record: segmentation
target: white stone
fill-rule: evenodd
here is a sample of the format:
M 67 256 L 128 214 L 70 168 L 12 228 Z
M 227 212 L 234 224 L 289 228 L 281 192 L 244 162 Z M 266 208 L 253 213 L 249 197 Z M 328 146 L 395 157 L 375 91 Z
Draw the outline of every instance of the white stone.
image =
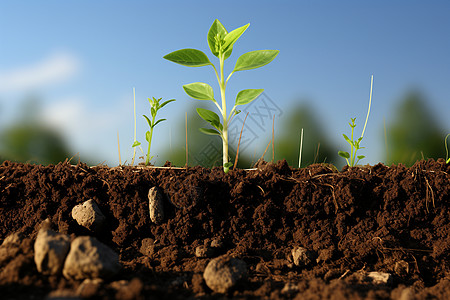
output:
M 387 284 L 391 283 L 392 279 L 392 275 L 390 273 L 378 272 L 369 272 L 368 274 L 367 272 L 367 277 L 370 278 L 373 284 Z
M 62 269 L 66 256 L 69 250 L 70 244 L 70 239 L 68 235 L 62 234 L 49 229 L 40 229 L 37 236 L 34 246 L 34 258 L 36 265 L 38 271 L 46 275 L 55 275 L 60 273 Z
M 105 223 L 106 218 L 101 211 L 97 204 L 94 200 L 90 199 L 81 204 L 75 206 L 72 210 L 72 217 L 76 220 L 78 224 L 84 227 L 93 232 L 97 232 L 101 230 Z
M 297 266 L 306 266 L 312 263 L 312 255 L 310 251 L 303 247 L 294 247 L 292 250 L 291 254 L 292 254 L 294 264 Z
M 160 190 L 156 187 L 151 187 L 153 188 L 150 188 L 148 193 L 149 205 L 149 209 L 150 219 L 153 223 L 158 224 L 162 222 L 164 218 L 163 201 L 163 196 Z
M 71 244 L 69 253 L 66 259 L 63 270 L 63 275 L 69 279 L 81 280 L 89 278 L 93 279 L 96 278 L 105 278 L 113 275 L 120 271 L 121 267 L 118 254 L 116 253 L 110 248 L 92 237 L 86 236 L 80 237 L 73 240 Z
M 215 258 L 210 261 L 204 271 L 203 277 L 208 287 L 212 290 L 219 293 L 225 293 L 232 288 L 241 280 L 246 276 L 247 272 L 247 266 L 245 262 L 239 259 L 228 257 L 227 255 Z

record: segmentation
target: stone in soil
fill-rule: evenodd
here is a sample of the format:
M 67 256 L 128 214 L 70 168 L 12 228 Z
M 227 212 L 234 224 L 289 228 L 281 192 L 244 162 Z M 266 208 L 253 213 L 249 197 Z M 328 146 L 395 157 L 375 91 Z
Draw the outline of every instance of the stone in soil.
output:
M 71 279 L 78 280 L 110 277 L 116 274 L 120 271 L 121 267 L 118 254 L 113 251 L 112 249 L 100 242 L 95 238 L 87 236 L 74 238 L 70 246 L 70 251 L 66 258 L 63 270 L 63 274 L 66 278 Z

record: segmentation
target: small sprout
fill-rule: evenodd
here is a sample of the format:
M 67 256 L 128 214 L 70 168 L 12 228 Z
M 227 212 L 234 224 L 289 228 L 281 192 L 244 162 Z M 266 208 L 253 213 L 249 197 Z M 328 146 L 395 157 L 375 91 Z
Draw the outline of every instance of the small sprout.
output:
M 338 152 L 339 156 L 345 158 L 348 166 L 353 167 L 362 159 L 366 156 L 362 155 L 357 156 L 356 154 L 359 149 L 363 149 L 365 147 L 361 147 L 360 144 L 363 138 L 368 119 L 370 112 L 372 96 L 373 80 L 373 74 L 371 77 L 371 85 L 370 92 L 369 105 L 365 123 L 361 136 L 356 140 L 354 140 L 354 129 L 356 126 L 355 122 L 356 118 L 351 118 L 351 123 L 348 124 L 351 128 L 351 135 L 350 139 L 347 135 L 343 134 L 344 139 L 350 144 L 351 148 L 350 153 L 343 151 Z
M 446 155 L 446 162 L 447 164 L 450 163 L 450 161 L 448 149 L 447 140 L 450 135 L 450 133 L 445 137 L 445 141 Z
M 150 128 L 150 130 L 146 132 L 146 133 L 145 137 L 148 143 L 148 150 L 146 155 L 145 156 L 145 166 L 149 165 L 150 161 L 153 157 L 154 156 L 150 156 L 151 144 L 153 132 L 154 127 L 159 123 L 166 120 L 167 119 L 160 119 L 156 121 L 156 117 L 158 110 L 162 108 L 169 103 L 175 101 L 175 99 L 168 100 L 162 103 L 159 102 L 163 99 L 161 98 L 157 99 L 153 98 L 154 99 L 148 98 L 151 108 L 151 119 L 145 115 L 143 115 L 147 122 Z M 135 141 L 132 146 L 133 147 L 139 146 L 141 144 L 137 141 Z
M 264 50 L 252 51 L 241 55 L 238 59 L 232 72 L 225 79 L 224 74 L 224 62 L 231 54 L 235 43 L 248 27 L 248 24 L 229 32 L 225 28 L 217 19 L 213 23 L 207 35 L 207 39 L 209 47 L 213 55 L 219 59 L 219 69 L 211 62 L 204 52 L 194 49 L 183 49 L 175 51 L 164 56 L 165 59 L 185 66 L 192 67 L 210 66 L 213 68 L 220 87 L 221 106 L 215 98 L 213 88 L 207 83 L 198 82 L 182 85 L 185 92 L 191 97 L 198 100 L 210 100 L 217 106 L 222 118 L 222 123 L 218 114 L 209 110 L 200 108 L 197 109 L 198 114 L 214 128 L 200 128 L 200 131 L 209 135 L 216 135 L 220 136 L 223 142 L 223 168 L 226 173 L 232 165 L 228 160 L 228 127 L 233 117 L 241 112 L 237 108 L 238 105 L 244 105 L 249 103 L 256 99 L 263 91 L 263 89 L 248 89 L 240 91 L 237 95 L 234 105 L 229 114 L 227 113 L 225 91 L 228 81 L 234 72 L 255 69 L 263 66 L 271 62 L 278 54 L 279 50 Z

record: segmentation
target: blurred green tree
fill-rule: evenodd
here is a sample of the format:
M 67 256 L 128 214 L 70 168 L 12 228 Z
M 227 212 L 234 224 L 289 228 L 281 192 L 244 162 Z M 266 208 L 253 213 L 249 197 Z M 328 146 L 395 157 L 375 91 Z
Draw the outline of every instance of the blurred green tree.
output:
M 298 104 L 290 109 L 287 114 L 283 118 L 283 122 L 279 130 L 280 134 L 275 137 L 275 160 L 286 159 L 289 165 L 294 167 L 298 167 L 301 128 L 304 132 L 301 168 L 307 166 L 313 163 L 333 163 L 337 162 L 338 158 L 337 154 L 338 148 L 331 144 L 330 139 L 326 137 L 321 127 L 321 125 L 311 106 L 307 103 L 303 101 L 300 105 Z
M 432 158 L 436 159 L 445 156 L 444 142 L 445 132 L 441 128 L 436 118 L 427 106 L 425 98 L 422 94 L 417 91 L 410 91 L 399 104 L 394 115 L 394 121 L 387 128 L 387 147 L 386 160 L 388 164 L 397 163 L 401 163 L 407 166 L 411 166 L 418 160 Z
M 22 110 L 22 116 L 16 122 L 0 132 L 0 162 L 7 160 L 18 162 L 36 163 L 45 165 L 50 164 L 55 164 L 62 161 L 71 156 L 69 151 L 61 135 L 55 130 L 46 126 L 39 121 L 37 117 L 39 108 L 39 101 L 34 97 L 26 100 Z

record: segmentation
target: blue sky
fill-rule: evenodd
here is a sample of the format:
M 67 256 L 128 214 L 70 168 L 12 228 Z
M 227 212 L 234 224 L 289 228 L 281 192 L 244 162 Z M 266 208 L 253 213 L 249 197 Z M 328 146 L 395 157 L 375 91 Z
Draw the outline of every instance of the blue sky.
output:
M 356 116 L 360 131 L 366 114 L 370 87 L 370 75 L 374 74 L 374 87 L 372 108 L 364 139 L 366 163 L 375 164 L 384 158 L 384 149 L 382 133 L 383 120 L 392 121 L 395 104 L 411 87 L 420 90 L 427 98 L 428 104 L 444 128 L 450 132 L 450 5 L 449 1 L 228 1 L 167 1 L 0 1 L 0 126 L 4 127 L 17 119 L 24 99 L 32 94 L 40 97 L 42 107 L 37 117 L 57 128 L 65 135 L 71 147 L 83 157 L 92 156 L 111 165 L 117 165 L 117 130 L 121 139 L 122 160 L 132 160 L 133 122 L 132 87 L 136 88 L 138 124 L 138 140 L 143 141 L 147 125 L 141 115 L 150 113 L 147 97 L 176 98 L 176 102 L 161 111 L 161 117 L 169 120 L 155 128 L 154 151 L 173 143 L 171 133 L 184 117 L 185 112 L 198 103 L 185 95 L 181 85 L 198 81 L 206 82 L 217 88 L 212 68 L 187 68 L 161 59 L 165 54 L 183 48 L 194 48 L 204 51 L 215 64 L 206 41 L 206 35 L 214 19 L 219 19 L 229 31 L 249 23 L 250 27 L 236 43 L 232 55 L 227 61 L 226 73 L 230 72 L 238 56 L 249 51 L 264 49 L 277 49 L 281 52 L 272 63 L 259 69 L 236 73 L 230 80 L 227 90 L 228 99 L 233 99 L 239 90 L 250 88 L 264 88 L 266 93 L 286 113 L 295 102 L 310 101 L 321 119 L 329 137 L 346 149 L 341 133 L 348 133 L 348 121 Z M 258 147 L 264 148 L 268 141 L 263 139 Z

